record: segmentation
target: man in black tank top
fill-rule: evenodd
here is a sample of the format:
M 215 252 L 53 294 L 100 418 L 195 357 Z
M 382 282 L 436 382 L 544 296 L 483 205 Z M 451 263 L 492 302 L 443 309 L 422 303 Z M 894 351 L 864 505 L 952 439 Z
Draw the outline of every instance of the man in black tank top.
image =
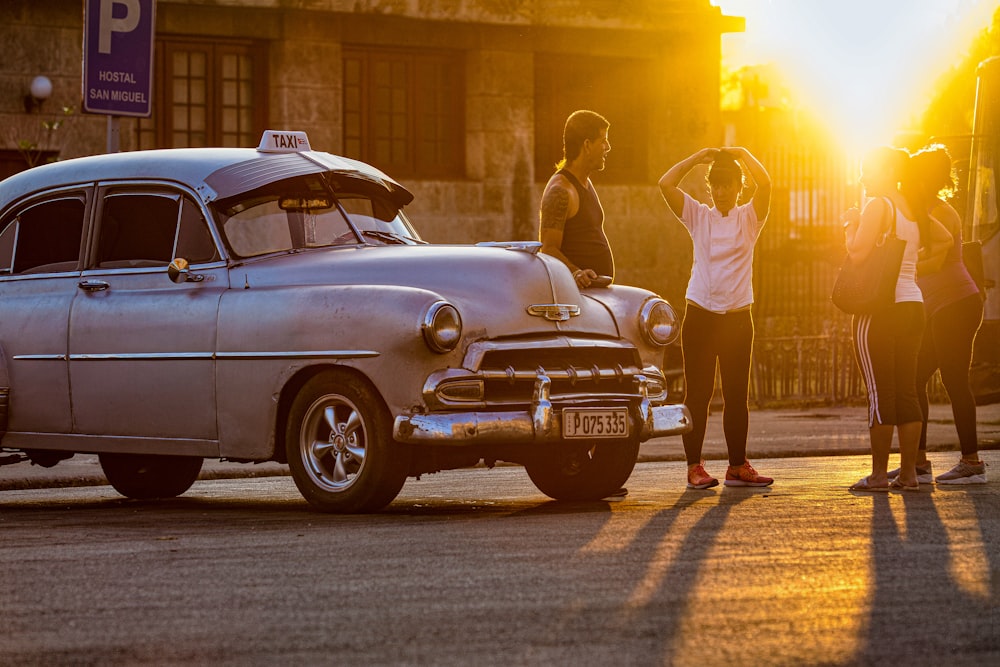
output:
M 564 155 L 556 173 L 551 177 L 545 188 L 541 201 L 539 239 L 542 244 L 541 251 L 560 259 L 570 268 L 579 287 L 587 287 L 600 276 L 614 277 L 614 259 L 603 228 L 604 212 L 597 194 L 589 177 L 592 172 L 603 170 L 610 145 L 608 138 L 609 122 L 593 111 L 580 110 L 570 115 L 564 129 Z

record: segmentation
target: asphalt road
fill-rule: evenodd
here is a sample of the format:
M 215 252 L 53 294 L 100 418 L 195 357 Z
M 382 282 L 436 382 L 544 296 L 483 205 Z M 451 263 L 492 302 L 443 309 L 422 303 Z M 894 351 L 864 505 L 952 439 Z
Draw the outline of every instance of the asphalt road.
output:
M 556 503 L 539 494 L 518 466 L 445 472 L 410 481 L 386 512 L 368 516 L 330 516 L 311 511 L 288 478 L 200 480 L 186 495 L 170 501 L 140 502 L 122 499 L 108 486 L 3 491 L 0 500 L 0 665 L 273 665 L 1000 665 L 997 592 L 1000 555 L 1000 451 L 983 452 L 995 481 L 975 487 L 924 486 L 920 493 L 852 494 L 845 488 L 868 471 L 866 455 L 762 460 L 758 469 L 777 478 L 772 489 L 685 490 L 682 462 L 639 463 L 624 502 Z M 951 465 L 953 453 L 931 454 L 939 471 Z

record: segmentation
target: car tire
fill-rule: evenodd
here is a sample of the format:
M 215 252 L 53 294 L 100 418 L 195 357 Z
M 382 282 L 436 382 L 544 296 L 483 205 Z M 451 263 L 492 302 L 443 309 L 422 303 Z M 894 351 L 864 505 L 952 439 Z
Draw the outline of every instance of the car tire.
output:
M 286 433 L 286 454 L 294 482 L 305 499 L 320 511 L 338 513 L 361 513 L 375 511 L 389 504 L 401 490 L 409 471 L 409 449 L 392 439 L 390 414 L 381 398 L 366 380 L 347 372 L 329 371 L 315 376 L 302 387 L 291 406 Z
M 204 460 L 200 457 L 109 453 L 101 453 L 99 457 L 99 462 L 108 481 L 114 489 L 124 496 L 135 499 L 173 498 L 187 491 L 198 478 Z
M 633 471 L 639 451 L 639 440 L 634 438 L 624 442 L 578 443 L 561 443 L 549 452 L 541 453 L 525 463 L 526 470 L 531 480 L 541 492 L 556 500 L 597 500 L 610 496 L 623 486 Z

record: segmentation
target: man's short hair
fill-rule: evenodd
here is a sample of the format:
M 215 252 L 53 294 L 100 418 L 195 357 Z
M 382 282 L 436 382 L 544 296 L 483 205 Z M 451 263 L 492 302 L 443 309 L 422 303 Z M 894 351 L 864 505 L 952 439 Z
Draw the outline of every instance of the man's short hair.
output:
M 598 138 L 601 132 L 609 128 L 610 124 L 608 120 L 596 112 L 588 110 L 577 110 L 568 117 L 564 126 L 563 139 L 563 159 L 556 167 L 561 168 L 579 156 L 585 140 Z

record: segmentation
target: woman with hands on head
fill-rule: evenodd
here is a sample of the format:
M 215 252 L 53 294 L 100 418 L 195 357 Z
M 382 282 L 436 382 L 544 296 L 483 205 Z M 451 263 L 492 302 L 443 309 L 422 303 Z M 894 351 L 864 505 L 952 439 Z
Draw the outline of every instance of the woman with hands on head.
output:
M 687 463 L 687 487 L 704 490 L 717 485 L 719 481 L 705 471 L 702 451 L 717 365 L 720 371 L 724 401 L 723 422 L 729 461 L 724 483 L 728 486 L 769 486 L 774 480 L 758 474 L 746 458 L 749 415 L 748 400 L 750 367 L 754 330 L 751 308 L 753 303 L 752 270 L 754 248 L 769 211 L 771 188 L 770 177 L 761 163 L 744 147 L 701 149 L 670 168 L 659 180 L 660 191 L 668 206 L 688 231 L 693 241 L 694 258 L 686 295 L 687 305 L 681 339 L 685 384 L 685 403 L 692 413 L 693 429 L 682 437 Z M 700 202 L 680 189 L 680 182 L 697 165 L 709 165 L 707 180 L 714 207 Z M 739 205 L 739 197 L 744 188 L 744 168 L 756 189 L 748 203 Z

